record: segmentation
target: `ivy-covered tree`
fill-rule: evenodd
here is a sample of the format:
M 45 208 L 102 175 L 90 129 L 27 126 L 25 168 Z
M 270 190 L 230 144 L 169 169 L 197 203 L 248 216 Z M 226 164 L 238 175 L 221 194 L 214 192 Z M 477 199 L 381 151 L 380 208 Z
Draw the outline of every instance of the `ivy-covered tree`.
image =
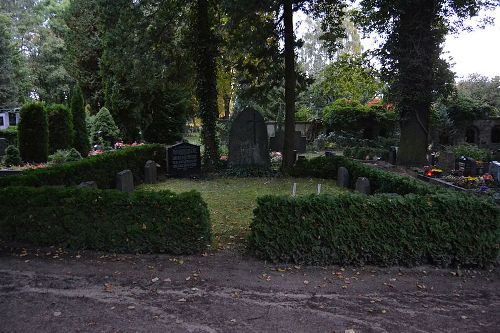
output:
M 14 78 L 14 68 L 12 62 L 13 55 L 15 51 L 12 41 L 12 37 L 10 31 L 10 23 L 8 17 L 0 13 L 0 108 L 11 108 L 17 106 L 18 90 Z
M 443 86 L 442 82 L 438 84 L 441 77 L 440 72 L 442 65 L 440 61 L 441 47 L 445 36 L 450 31 L 461 27 L 465 19 L 477 15 L 480 9 L 496 6 L 497 1 L 487 1 L 467 0 L 463 1 L 449 0 L 432 1 L 428 0 L 362 0 L 360 4 L 359 19 L 364 26 L 366 31 L 374 31 L 386 37 L 381 47 L 379 54 L 391 84 L 391 95 L 395 101 L 400 114 L 400 122 L 401 136 L 398 163 L 405 165 L 421 165 L 425 163 L 428 143 L 431 104 Z
M 86 114 L 84 108 L 84 101 L 80 87 L 76 85 L 73 90 L 71 98 L 71 102 L 70 106 L 72 115 L 73 123 L 74 136 L 73 137 L 73 147 L 83 156 L 87 156 L 90 149 L 89 137 L 86 124 Z

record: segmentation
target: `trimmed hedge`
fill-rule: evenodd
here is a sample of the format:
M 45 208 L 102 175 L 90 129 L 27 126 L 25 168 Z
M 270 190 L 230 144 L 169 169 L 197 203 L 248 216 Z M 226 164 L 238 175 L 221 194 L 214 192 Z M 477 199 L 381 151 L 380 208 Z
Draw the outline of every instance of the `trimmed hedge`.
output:
M 159 192 L 135 192 L 129 195 L 121 192 L 71 188 L 53 187 L 32 188 L 24 187 L 8 187 L 0 190 L 0 236 L 3 240 L 27 242 L 41 246 L 51 245 L 62 246 L 76 250 L 86 249 L 134 253 L 152 253 L 190 254 L 204 251 L 211 241 L 211 231 L 208 209 L 200 194 L 194 191 L 178 194 L 167 191 Z
M 47 107 L 47 111 L 49 132 L 49 153 L 52 154 L 58 150 L 62 150 L 71 148 L 73 140 L 73 118 L 70 109 L 64 105 L 60 104 L 52 104 Z
M 130 169 L 134 176 L 134 181 L 139 182 L 143 179 L 144 165 L 147 160 L 154 160 L 158 163 L 165 164 L 165 146 L 159 145 L 145 145 L 123 149 L 83 159 L 79 161 L 69 163 L 44 169 L 31 170 L 20 176 L 13 176 L 0 178 L 0 187 L 13 186 L 33 186 L 56 185 L 77 185 L 84 181 L 96 181 L 99 188 L 114 188 L 116 174 L 121 171 L 126 169 Z
M 258 198 L 251 229 L 249 248 L 259 258 L 268 260 L 310 264 L 322 264 L 357 265 L 365 264 L 386 265 L 407 265 L 432 264 L 442 266 L 486 266 L 495 261 L 498 254 L 499 228 L 499 209 L 490 202 L 477 199 L 473 200 L 461 195 L 450 192 L 445 194 L 396 196 L 392 195 L 363 196 L 355 193 L 347 193 L 336 196 L 321 195 L 294 198 L 286 197 L 267 196 Z
M 18 146 L 22 160 L 26 162 L 33 162 L 37 163 L 46 162 L 48 157 L 48 138 L 49 136 L 47 114 L 43 103 L 39 102 L 31 102 L 22 106 L 20 115 L 21 120 L 18 126 Z
M 338 168 L 342 166 L 349 170 L 350 178 L 350 186 L 353 188 L 358 177 L 367 177 L 370 181 L 371 188 L 374 193 L 396 193 L 402 195 L 413 193 L 422 195 L 435 193 L 437 192 L 448 193 L 449 191 L 413 178 L 398 175 L 381 170 L 361 163 L 342 156 L 332 156 L 330 157 L 319 157 L 309 160 L 298 160 L 295 166 L 291 172 L 291 176 L 301 177 L 336 178 Z

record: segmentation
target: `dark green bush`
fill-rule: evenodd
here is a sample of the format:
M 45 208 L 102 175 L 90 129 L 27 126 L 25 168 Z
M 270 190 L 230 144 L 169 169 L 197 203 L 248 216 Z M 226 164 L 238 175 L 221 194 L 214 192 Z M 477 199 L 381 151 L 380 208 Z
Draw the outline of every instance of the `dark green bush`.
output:
M 395 196 L 387 195 L 364 196 L 359 194 L 347 193 L 336 196 L 321 195 L 294 198 L 286 197 L 267 196 L 258 198 L 251 229 L 249 248 L 259 258 L 267 260 L 311 264 L 320 264 L 359 265 L 364 264 L 387 265 L 407 265 L 432 264 L 442 266 L 486 266 L 494 262 L 498 256 L 499 226 L 499 211 L 495 204 L 449 192 L 444 194 Z
M 351 187 L 353 188 L 358 177 L 367 177 L 370 181 L 372 191 L 376 193 L 397 193 L 403 195 L 412 193 L 417 194 L 431 194 L 437 192 L 448 191 L 416 179 L 398 175 L 381 170 L 374 167 L 365 165 L 361 163 L 342 156 L 333 156 L 331 157 L 320 157 L 309 160 L 299 160 L 294 168 L 291 172 L 291 176 L 301 177 L 336 178 L 338 168 L 342 166 L 349 170 Z
M 160 192 L 136 192 L 130 195 L 116 191 L 106 191 L 85 189 L 54 187 L 31 188 L 23 187 L 0 188 L 0 238 L 7 241 L 19 241 L 45 246 L 51 245 L 62 246 L 76 250 L 84 249 L 136 253 L 158 253 L 189 254 L 202 252 L 210 244 L 211 235 L 208 209 L 200 194 L 195 191 L 177 194 L 168 191 Z
M 47 107 L 48 122 L 49 130 L 49 152 L 53 153 L 59 150 L 69 149 L 72 145 L 73 137 L 73 121 L 71 111 L 65 106 L 61 104 L 54 104 Z
M 73 162 L 78 161 L 82 159 L 82 157 L 78 151 L 74 148 L 69 149 L 71 150 L 59 150 L 57 151 L 53 154 L 48 156 L 48 162 L 52 165 L 58 165 L 63 164 L 69 162 Z
M 110 112 L 107 108 L 103 107 L 93 118 L 91 128 L 91 138 L 92 144 L 96 144 L 100 145 L 104 147 L 112 147 L 116 142 L 120 136 L 120 132 Z
M 22 163 L 19 150 L 16 146 L 12 145 L 10 145 L 6 148 L 5 153 L 4 164 L 7 166 L 16 166 L 21 164 Z
M 71 98 L 71 111 L 73 118 L 73 129 L 74 127 L 73 146 L 74 148 L 79 151 L 82 156 L 86 156 L 90 150 L 90 146 L 89 137 L 86 124 L 86 114 L 84 110 L 84 102 L 82 92 L 80 87 L 77 84 L 73 90 Z
M 47 115 L 44 109 L 44 104 L 37 102 L 32 102 L 24 105 L 21 109 L 21 120 L 18 126 L 18 134 L 19 148 L 22 160 L 26 162 L 34 162 L 38 163 L 47 161 L 48 153 L 48 126 Z
M 20 176 L 13 176 L 0 178 L 0 187 L 13 186 L 32 186 L 55 185 L 78 185 L 80 182 L 93 180 L 97 182 L 99 188 L 114 188 L 116 173 L 129 168 L 133 172 L 135 183 L 141 182 L 144 171 L 144 165 L 147 160 L 154 160 L 161 164 L 165 164 L 165 147 L 161 145 L 145 145 L 143 146 L 133 147 L 119 150 L 96 156 L 86 158 L 79 161 L 64 164 L 44 169 L 40 169 L 29 171 Z
M 10 127 L 4 130 L 0 130 L 0 138 L 4 138 L 8 140 L 10 144 L 14 145 L 17 144 L 17 135 L 18 137 L 17 131 L 17 127 Z

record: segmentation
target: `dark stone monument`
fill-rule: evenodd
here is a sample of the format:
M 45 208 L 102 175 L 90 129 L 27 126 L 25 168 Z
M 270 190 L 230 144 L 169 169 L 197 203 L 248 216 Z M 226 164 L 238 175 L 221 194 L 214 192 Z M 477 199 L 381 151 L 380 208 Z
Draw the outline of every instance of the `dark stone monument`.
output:
M 445 151 L 440 151 L 439 156 L 436 164 L 437 168 L 446 171 L 450 171 L 455 169 L 455 161 L 456 159 L 454 153 Z
M 144 183 L 149 184 L 155 184 L 157 181 L 157 165 L 155 161 L 149 160 L 145 163 L 144 172 Z
M 455 169 L 461 172 L 463 176 L 476 176 L 477 174 L 477 164 L 475 160 L 471 158 L 462 156 L 456 160 L 456 165 Z
M 200 175 L 201 171 L 201 161 L 200 146 L 183 142 L 167 147 L 166 159 L 167 161 L 167 175 L 175 177 L 187 177 Z
M 344 167 L 339 167 L 337 174 L 337 186 L 347 188 L 349 185 L 349 174 L 348 170 Z
M 97 189 L 98 187 L 96 182 L 94 181 L 84 181 L 86 182 L 82 182 L 76 187 L 81 188 L 88 188 Z
M 356 182 L 355 186 L 355 190 L 358 192 L 368 195 L 371 193 L 371 189 L 369 179 L 364 177 L 359 177 Z
M 267 167 L 270 165 L 270 159 L 268 145 L 267 129 L 263 117 L 258 111 L 247 108 L 237 114 L 232 123 L 229 135 L 229 167 L 244 167 L 248 166 Z
M 10 144 L 8 140 L 4 138 L 0 138 L 0 156 L 1 156 L 5 155 L 5 151 L 6 149 Z
M 269 146 L 271 151 L 276 151 L 283 152 L 284 138 L 284 131 L 277 131 L 274 137 L 270 137 Z M 298 153 L 305 153 L 306 149 L 307 141 L 305 136 L 302 136 L 302 133 L 300 131 L 296 131 L 294 135 L 294 150 L 297 150 Z
M 126 192 L 129 193 L 134 191 L 133 175 L 131 171 L 129 170 L 124 170 L 116 174 L 116 189 L 122 192 Z
M 397 163 L 397 159 L 398 147 L 392 146 L 391 146 L 389 150 L 388 162 L 393 165 L 396 165 Z

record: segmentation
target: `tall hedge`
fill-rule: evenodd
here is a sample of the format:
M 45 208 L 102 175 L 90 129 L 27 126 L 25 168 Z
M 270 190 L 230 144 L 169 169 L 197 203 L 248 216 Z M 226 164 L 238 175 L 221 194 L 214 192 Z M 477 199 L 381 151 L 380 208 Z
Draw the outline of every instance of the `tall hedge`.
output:
M 47 111 L 49 131 L 49 152 L 53 153 L 59 150 L 65 150 L 71 148 L 73 139 L 73 121 L 71 111 L 65 105 L 59 104 L 52 104 L 47 107 Z
M 362 264 L 411 266 L 422 264 L 432 264 L 442 266 L 478 266 L 483 267 L 495 262 L 498 254 L 499 230 L 499 209 L 491 202 L 471 198 L 450 192 L 445 194 L 396 196 L 387 194 L 371 196 L 349 193 L 334 196 L 324 195 L 293 198 L 289 197 L 266 196 L 258 198 L 251 229 L 249 249 L 260 258 L 275 261 L 314 264 L 358 265 Z
M 161 145 L 146 145 L 142 146 L 128 148 L 86 158 L 78 161 L 55 166 L 44 169 L 39 169 L 28 171 L 19 176 L 0 177 L 0 187 L 15 186 L 25 186 L 66 185 L 66 186 L 77 185 L 84 181 L 96 181 L 99 188 L 114 188 L 116 173 L 126 169 L 130 169 L 134 176 L 135 183 L 141 182 L 144 174 L 144 165 L 147 160 L 153 160 L 161 164 L 165 164 L 165 147 Z
M 80 86 L 76 85 L 73 91 L 71 98 L 71 111 L 73 119 L 73 127 L 74 131 L 73 142 L 73 147 L 80 152 L 81 156 L 86 156 L 90 150 L 89 134 L 88 133 L 86 123 L 86 116 L 84 108 L 84 101 L 82 92 Z
M 48 130 L 48 124 L 47 115 L 44 109 L 44 105 L 39 102 L 31 102 L 24 105 L 21 109 L 21 120 L 18 126 L 18 140 L 21 157 L 25 162 L 36 162 L 34 163 L 46 162 L 48 157 L 48 139 L 49 135 Z
M 75 250 L 86 249 L 133 253 L 158 253 L 189 254 L 202 252 L 211 241 L 211 233 L 208 209 L 200 194 L 195 191 L 177 194 L 168 191 L 158 192 L 136 192 L 130 195 L 122 192 L 56 187 L 29 188 L 25 187 L 0 188 L 0 240 L 28 242 L 37 245 L 63 246 Z

